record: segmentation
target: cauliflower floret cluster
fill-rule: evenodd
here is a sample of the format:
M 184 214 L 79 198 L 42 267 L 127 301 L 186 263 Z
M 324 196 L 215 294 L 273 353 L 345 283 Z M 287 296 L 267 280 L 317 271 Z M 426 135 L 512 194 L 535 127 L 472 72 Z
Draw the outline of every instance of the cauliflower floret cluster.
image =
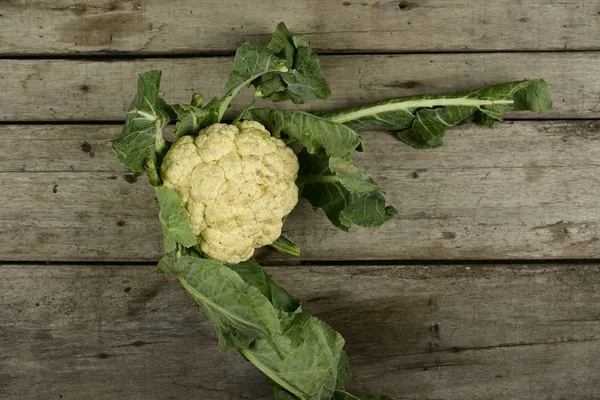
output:
M 275 138 L 259 123 L 252 121 L 245 121 L 238 125 L 214 124 L 201 131 L 197 137 L 185 136 L 176 141 L 164 158 L 161 172 L 164 185 L 176 191 L 181 198 L 189 214 L 191 227 L 203 252 L 211 258 L 222 262 L 237 263 L 248 259 L 254 254 L 254 249 L 272 243 L 280 236 L 284 217 L 291 212 L 298 200 L 298 189 L 295 183 L 299 167 L 296 154 L 279 139 Z

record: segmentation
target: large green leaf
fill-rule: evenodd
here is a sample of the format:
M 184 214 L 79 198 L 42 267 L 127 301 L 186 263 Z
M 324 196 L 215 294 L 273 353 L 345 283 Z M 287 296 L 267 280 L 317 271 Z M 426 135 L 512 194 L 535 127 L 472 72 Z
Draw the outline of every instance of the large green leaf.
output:
M 247 262 L 235 265 L 225 265 L 213 260 L 187 256 L 179 257 L 164 256 L 157 268 L 163 272 L 177 274 L 183 286 L 196 300 L 203 314 L 211 320 L 218 334 L 220 347 L 223 351 L 236 347 L 242 355 L 260 369 L 273 382 L 288 392 L 300 399 L 329 399 L 333 394 L 348 378 L 347 358 L 343 350 L 344 341 L 341 335 L 323 322 L 312 316 L 300 311 L 300 302 L 277 284 L 254 262 Z
M 270 42 L 265 46 L 264 51 L 274 55 L 284 60 L 287 70 L 264 75 L 253 82 L 262 98 L 278 101 L 289 99 L 296 104 L 302 104 L 317 99 L 327 99 L 331 93 L 325 77 L 322 72 L 318 56 L 313 52 L 309 43 L 303 36 L 292 35 L 282 21 L 278 26 Z
M 219 338 L 219 346 L 221 351 L 226 351 L 232 348 L 244 349 L 251 345 L 255 340 L 260 339 L 269 347 L 273 348 L 278 358 L 284 354 L 279 352 L 286 350 L 279 342 L 282 337 L 282 326 L 277 311 L 260 290 L 243 280 L 238 273 L 223 264 L 213 260 L 186 256 L 177 258 L 166 256 L 161 259 L 158 265 L 158 270 L 167 273 L 177 274 L 183 286 L 196 300 L 203 314 L 211 320 Z
M 262 75 L 272 72 L 278 72 L 287 70 L 286 61 L 268 52 L 261 50 L 252 42 L 244 42 L 237 50 L 235 55 L 233 64 L 229 72 L 224 91 L 226 95 L 230 93 L 237 93 L 242 88 L 249 85 L 256 79 Z
M 471 92 L 441 96 L 424 95 L 399 98 L 382 101 L 340 111 L 315 113 L 320 116 L 345 125 L 358 131 L 377 130 L 385 130 L 396 131 L 397 137 L 411 146 L 419 148 L 431 148 L 441 146 L 443 136 L 448 128 L 461 124 L 473 122 L 493 127 L 496 120 L 501 121 L 504 113 L 516 111 L 543 111 L 552 108 L 552 102 L 546 82 L 541 79 L 506 83 Z
M 350 370 L 348 354 L 344 351 L 342 351 L 338 364 L 337 369 L 337 376 L 336 389 L 344 389 L 346 384 L 354 380 L 355 378 Z
M 163 228 L 163 244 L 165 253 L 169 253 L 175 250 L 178 242 L 185 247 L 191 247 L 195 245 L 197 240 L 190 226 L 188 214 L 182 203 L 178 194 L 173 190 L 164 186 L 155 186 L 154 190 L 160 206 L 159 219 Z
M 328 376 L 325 378 L 323 387 L 317 395 L 312 398 L 322 400 L 329 400 L 333 398 L 339 393 L 345 393 L 345 384 L 354 379 L 349 369 L 349 361 L 346 352 L 342 350 L 339 359 L 337 369 L 331 369 Z M 273 390 L 274 400 L 297 400 L 298 398 L 288 391 L 284 389 L 276 383 L 270 380 L 273 386 Z
M 254 85 L 256 89 L 255 94 L 260 97 L 276 101 L 289 100 L 297 104 L 301 104 L 317 99 L 325 99 L 330 96 L 330 91 L 321 69 L 318 57 L 312 50 L 309 44 L 302 36 L 292 35 L 282 21 L 278 26 L 271 40 L 263 49 L 259 49 L 254 43 L 245 42 L 237 49 L 224 90 L 224 94 L 219 105 L 218 120 L 220 120 L 234 97 L 245 87 Z
M 385 192 L 369 177 L 356 168 L 349 159 L 333 157 L 328 159 L 318 155 L 312 155 L 303 150 L 298 155 L 300 166 L 298 182 L 301 192 L 301 196 L 307 199 L 313 207 L 322 209 L 333 224 L 344 231 L 349 231 L 353 224 L 364 227 L 377 227 L 394 218 L 397 214 L 397 210 L 390 206 L 386 206 Z
M 258 49 L 254 43 L 250 42 L 245 42 L 237 49 L 232 66 L 229 72 L 227 80 L 224 89 L 225 94 L 220 101 L 218 116 L 218 120 L 220 120 L 233 99 L 242 89 L 249 86 L 254 81 L 263 75 L 288 70 L 285 61 L 268 52 Z
M 280 312 L 280 317 L 287 341 L 281 342 L 286 344 L 285 349 L 279 352 L 286 354 L 283 358 L 279 357 L 275 349 L 262 339 L 255 340 L 250 347 L 241 350 L 241 354 L 263 372 L 272 381 L 301 400 L 328 399 L 333 395 L 337 381 L 338 364 L 341 356 L 344 343 L 342 336 L 322 321 L 306 313 L 296 313 L 292 314 Z
M 151 70 L 139 74 L 137 93 L 130 105 L 127 112 L 125 124 L 119 138 L 111 142 L 120 162 L 132 171 L 141 172 L 146 170 L 149 160 L 152 165 L 159 167 L 163 157 L 169 147 L 162 134 L 162 129 L 174 117 L 173 112 L 164 100 L 159 97 L 159 91 L 161 76 L 161 71 Z
M 298 110 L 275 110 L 262 108 L 249 110 L 244 114 L 244 118 L 257 121 L 264 125 L 274 136 L 296 141 L 305 147 L 311 154 L 324 152 L 331 156 L 344 157 L 359 147 L 361 143 L 361 135 L 354 130 L 342 124 Z
M 254 261 L 249 260 L 244 262 L 236 264 L 226 264 L 228 268 L 234 271 L 248 284 L 258 289 L 262 295 L 266 297 L 276 309 L 292 313 L 301 310 L 301 303 L 299 299 L 292 295 L 279 285 Z

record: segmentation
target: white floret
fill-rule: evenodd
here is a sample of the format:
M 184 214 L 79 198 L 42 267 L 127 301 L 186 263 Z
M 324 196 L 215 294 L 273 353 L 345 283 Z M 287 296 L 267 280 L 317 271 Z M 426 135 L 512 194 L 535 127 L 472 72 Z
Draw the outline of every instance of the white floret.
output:
M 254 254 L 254 249 L 274 242 L 281 234 L 282 220 L 294 207 L 298 200 L 298 189 L 295 183 L 299 167 L 297 158 L 292 150 L 282 141 L 274 137 L 258 122 L 246 121 L 238 125 L 214 124 L 201 131 L 197 137 L 186 136 L 178 140 L 165 156 L 162 167 L 163 184 L 178 192 L 190 216 L 190 223 L 202 251 L 209 257 L 222 262 L 237 263 L 248 259 Z
M 163 180 L 168 182 L 174 187 L 180 187 L 189 185 L 189 180 L 188 178 L 190 165 L 198 165 L 202 163 L 202 160 L 199 155 L 196 147 L 194 144 L 193 146 L 194 140 L 191 136 L 185 136 L 180 139 L 172 146 L 163 162 L 162 167 Z

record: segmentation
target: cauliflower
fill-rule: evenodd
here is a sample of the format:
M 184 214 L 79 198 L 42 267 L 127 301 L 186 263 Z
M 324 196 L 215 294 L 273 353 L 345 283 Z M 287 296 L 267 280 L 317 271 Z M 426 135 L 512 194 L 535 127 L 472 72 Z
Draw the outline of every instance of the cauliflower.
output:
M 190 224 L 201 250 L 209 257 L 222 262 L 237 263 L 248 259 L 254 254 L 254 249 L 272 243 L 280 236 L 284 217 L 291 212 L 298 200 L 298 188 L 295 183 L 299 167 L 298 160 L 294 152 L 279 139 L 275 138 L 259 123 L 252 121 L 244 121 L 238 126 L 218 123 L 203 129 L 197 137 L 185 136 L 176 141 L 164 158 L 161 173 L 165 185 L 178 193 L 190 217 Z

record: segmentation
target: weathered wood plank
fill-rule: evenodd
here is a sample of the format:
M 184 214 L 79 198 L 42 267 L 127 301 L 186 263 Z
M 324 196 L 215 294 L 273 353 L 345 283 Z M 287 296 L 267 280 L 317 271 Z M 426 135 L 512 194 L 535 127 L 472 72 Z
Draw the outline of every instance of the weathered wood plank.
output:
M 356 229 L 348 234 L 335 229 L 320 211 L 315 213 L 303 200 L 286 223 L 286 233 L 303 248 L 303 260 L 424 259 L 575 259 L 596 258 L 600 229 L 599 208 L 600 166 L 598 162 L 600 123 L 596 121 L 522 121 L 502 124 L 492 131 L 476 126 L 462 127 L 448 134 L 444 148 L 433 150 L 414 150 L 383 133 L 366 133 L 366 153 L 356 155 L 357 162 L 387 190 L 390 202 L 399 208 L 398 219 L 376 230 Z M 152 191 L 145 178 L 132 176 L 116 162 L 108 141 L 118 135 L 120 127 L 91 125 L 37 126 L 0 126 L 0 253 L 3 260 L 110 261 L 155 261 L 161 256 L 161 230 Z M 278 260 L 275 254 L 265 254 L 261 260 Z
M 449 93 L 477 88 L 506 81 L 543 77 L 548 80 L 555 103 L 554 110 L 539 115 L 524 113 L 515 116 L 529 118 L 600 118 L 600 53 L 566 53 L 456 54 L 376 56 L 322 56 L 322 63 L 333 93 L 330 99 L 309 104 L 304 109 L 334 109 L 382 99 L 422 93 Z M 130 61 L 24 60 L 0 60 L 0 105 L 0 121 L 72 120 L 122 120 L 136 89 L 137 73 L 152 68 L 162 69 L 164 74 L 162 89 L 167 102 L 188 102 L 193 92 L 202 92 L 207 98 L 221 94 L 231 60 L 228 56 L 215 58 L 153 59 Z M 228 115 L 233 116 L 249 103 L 253 92 L 247 89 L 235 103 Z M 280 106 L 290 107 L 284 103 Z
M 396 399 L 561 399 L 580 400 L 594 398 L 600 385 L 597 364 L 600 353 L 600 267 L 596 265 L 558 266 L 422 266 L 278 267 L 267 269 L 275 278 L 305 301 L 305 309 L 324 319 L 345 336 L 353 370 L 359 378 L 351 390 L 387 393 Z M 233 352 L 219 355 L 212 326 L 198 315 L 193 301 L 172 277 L 154 274 L 151 267 L 104 266 L 6 265 L 0 267 L 0 397 L 7 400 L 60 398 L 129 399 L 205 398 L 216 399 L 270 399 L 269 388 L 257 371 Z
M 415 1 L 367 0 L 344 1 L 338 0 L 311 0 L 278 2 L 266 1 L 252 2 L 237 0 L 220 3 L 208 0 L 195 1 L 179 0 L 167 2 L 144 0 L 113 1 L 39 0 L 33 1 L 11 0 L 0 3 L 0 54 L 41 54 L 134 52 L 140 54 L 232 51 L 244 40 L 253 39 L 262 42 L 267 40 L 279 20 L 284 20 L 293 31 L 307 35 L 316 49 L 323 51 L 459 51 L 599 49 L 597 38 L 600 34 L 598 5 L 594 2 L 533 0 L 522 2 L 503 0 L 491 2 L 456 0 L 450 4 L 443 0 Z

